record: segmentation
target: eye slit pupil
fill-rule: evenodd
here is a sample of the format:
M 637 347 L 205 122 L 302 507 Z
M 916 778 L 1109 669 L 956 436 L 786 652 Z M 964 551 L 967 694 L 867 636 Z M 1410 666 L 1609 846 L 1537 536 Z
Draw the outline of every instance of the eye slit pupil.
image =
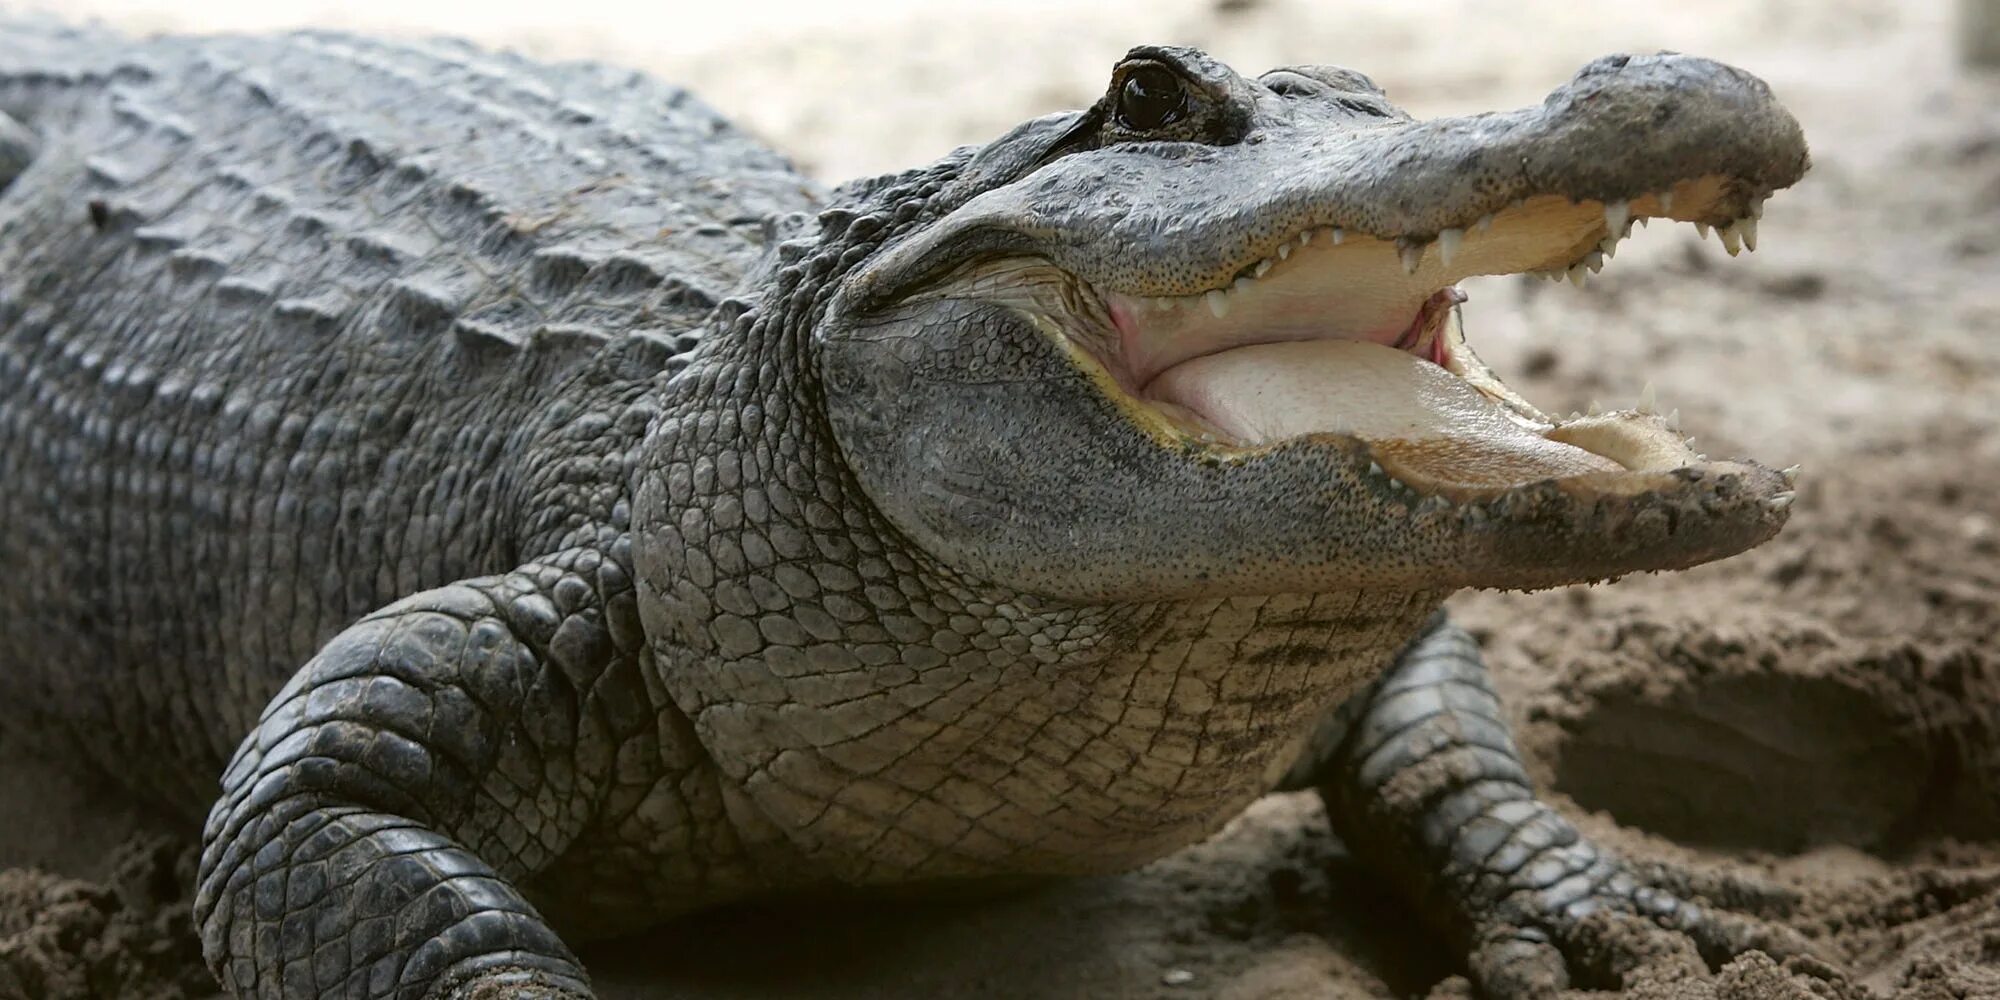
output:
M 1160 66 L 1141 66 L 1127 76 L 1121 89 L 1119 112 L 1127 125 L 1138 130 L 1156 129 L 1179 119 L 1185 107 L 1185 92 L 1177 75 Z

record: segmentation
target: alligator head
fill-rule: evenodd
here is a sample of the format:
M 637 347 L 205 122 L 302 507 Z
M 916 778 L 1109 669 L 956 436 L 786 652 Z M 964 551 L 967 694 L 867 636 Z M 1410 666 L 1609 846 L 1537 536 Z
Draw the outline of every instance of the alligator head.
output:
M 1541 587 L 1696 564 L 1746 550 L 1779 530 L 1791 499 L 1791 476 L 1747 461 L 1710 461 L 1690 451 L 1669 420 L 1645 409 L 1560 419 L 1523 400 L 1480 362 L 1465 339 L 1457 281 L 1469 275 L 1538 272 L 1575 279 L 1602 266 L 1634 223 L 1655 217 L 1717 228 L 1730 251 L 1754 244 L 1761 203 L 1808 168 L 1800 127 L 1754 76 L 1711 61 L 1671 54 L 1598 59 L 1536 108 L 1417 122 L 1355 71 L 1306 65 L 1246 79 L 1197 50 L 1145 46 L 1127 54 L 1093 108 L 1039 119 L 960 159 L 940 189 L 894 214 L 892 234 L 845 275 L 816 334 L 828 412 L 850 468 L 891 523 L 947 565 L 1007 586 L 1069 600 L 1113 601 L 1339 589 Z

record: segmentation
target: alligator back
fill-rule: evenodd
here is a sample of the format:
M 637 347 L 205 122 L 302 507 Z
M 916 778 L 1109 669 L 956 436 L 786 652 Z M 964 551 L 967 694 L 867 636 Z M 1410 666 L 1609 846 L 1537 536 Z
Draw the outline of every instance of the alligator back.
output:
M 358 615 L 415 590 L 510 567 L 524 554 L 520 486 L 528 427 L 582 389 L 580 372 L 615 347 L 624 363 L 670 370 L 693 343 L 693 330 L 760 255 L 772 216 L 813 207 L 820 195 L 785 162 L 681 91 L 629 71 L 590 65 L 541 66 L 450 42 L 388 43 L 320 33 L 268 38 L 126 39 L 43 27 L 0 26 L 0 108 L 25 124 L 40 148 L 0 194 L 0 567 L 0 722 L 196 810 L 212 797 L 214 774 L 275 688 L 324 640 Z

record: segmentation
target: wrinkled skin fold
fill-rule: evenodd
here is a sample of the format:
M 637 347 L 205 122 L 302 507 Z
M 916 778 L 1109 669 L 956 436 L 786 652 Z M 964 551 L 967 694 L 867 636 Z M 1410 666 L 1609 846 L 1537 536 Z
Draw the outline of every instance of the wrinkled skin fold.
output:
M 33 569 L 0 580 L 0 714 L 58 755 L 205 829 L 195 917 L 210 968 L 234 996 L 588 997 L 571 944 L 748 895 L 854 886 L 984 885 L 1129 868 L 1199 841 L 1273 787 L 1320 788 L 1343 838 L 1428 913 L 1493 996 L 1616 981 L 1642 959 L 1702 968 L 1746 948 L 1804 954 L 1796 937 L 1723 904 L 1755 893 L 1611 857 L 1534 799 L 1472 645 L 1437 610 L 1460 587 L 1542 587 L 1694 565 L 1743 551 L 1783 526 L 1793 473 L 1694 454 L 1658 412 L 1547 416 L 1477 360 L 1457 279 L 1476 273 L 1591 273 L 1639 219 L 1684 220 L 1754 249 L 1762 201 L 1806 170 L 1804 138 L 1760 80 L 1714 62 L 1668 54 L 1599 59 L 1533 109 L 1419 123 L 1357 72 L 1307 65 L 1246 78 L 1193 49 L 1135 48 L 1092 108 L 1047 116 L 928 166 L 823 192 L 683 92 L 600 66 L 547 66 L 450 43 L 395 44 L 335 35 L 134 40 L 34 24 L 0 35 L 0 563 Z M 1637 922 L 1652 936 L 1636 958 L 1601 936 L 1605 920 Z

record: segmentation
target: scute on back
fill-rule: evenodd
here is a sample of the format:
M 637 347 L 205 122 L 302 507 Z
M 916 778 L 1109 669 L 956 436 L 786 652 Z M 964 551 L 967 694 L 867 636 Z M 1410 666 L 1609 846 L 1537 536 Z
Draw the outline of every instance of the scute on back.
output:
M 0 704 L 79 706 L 60 719 L 24 719 L 63 753 L 77 753 L 193 810 L 213 797 L 214 775 L 270 693 L 323 641 L 358 615 L 410 591 L 512 566 L 522 544 L 512 514 L 545 484 L 510 478 L 501 459 L 594 358 L 631 370 L 676 369 L 697 341 L 701 319 L 736 288 L 770 243 L 770 219 L 816 206 L 822 191 L 691 95 L 640 73 L 594 64 L 543 65 L 445 40 L 392 42 L 332 34 L 131 40 L 107 33 L 32 23 L 0 27 L 0 109 L 36 138 L 35 156 L 0 193 L 0 555 L 31 582 L 0 589 Z M 132 677 L 172 711 L 135 718 L 116 688 Z M 92 629 L 108 615 L 130 627 Z

